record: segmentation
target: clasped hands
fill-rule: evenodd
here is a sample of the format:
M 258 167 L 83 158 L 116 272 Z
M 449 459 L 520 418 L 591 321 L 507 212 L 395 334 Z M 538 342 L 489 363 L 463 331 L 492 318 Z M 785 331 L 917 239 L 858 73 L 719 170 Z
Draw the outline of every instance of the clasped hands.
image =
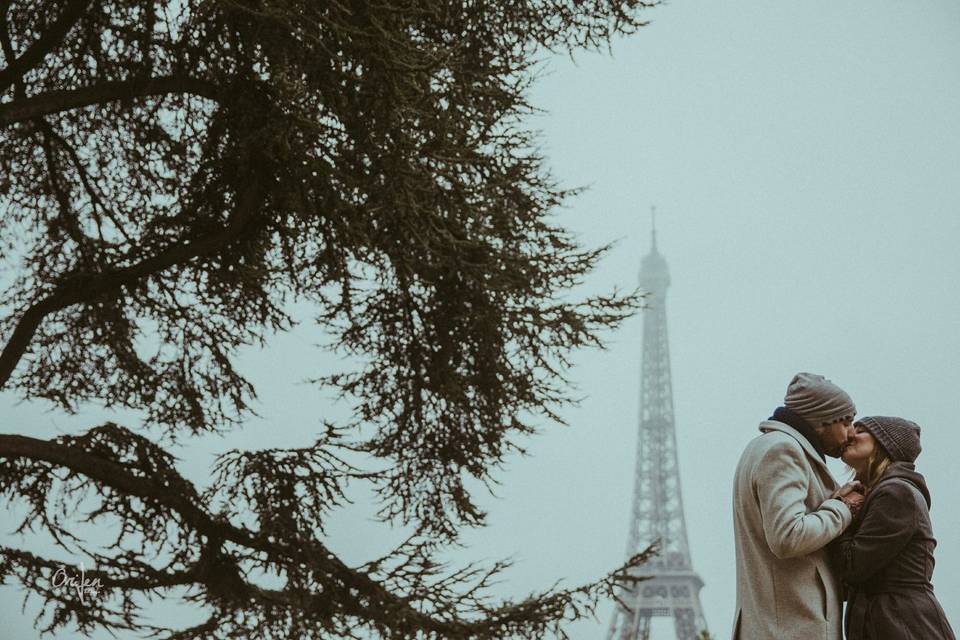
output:
M 835 491 L 830 498 L 837 498 L 843 501 L 855 515 L 865 501 L 865 488 L 861 482 L 857 481 L 852 481 L 844 485 Z

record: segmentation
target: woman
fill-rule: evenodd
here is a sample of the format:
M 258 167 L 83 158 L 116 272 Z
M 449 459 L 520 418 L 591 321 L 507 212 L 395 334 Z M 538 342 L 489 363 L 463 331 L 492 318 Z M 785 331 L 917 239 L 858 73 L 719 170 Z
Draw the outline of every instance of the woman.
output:
M 913 462 L 920 453 L 920 427 L 911 421 L 894 417 L 866 417 L 855 423 L 856 434 L 843 451 L 842 460 L 856 471 L 856 479 L 865 487 L 866 499 L 853 524 L 830 547 L 830 553 L 841 576 L 848 588 L 848 599 L 845 622 L 847 640 L 955 640 L 954 634 L 935 595 L 930 581 L 934 566 L 933 551 L 936 545 L 929 517 L 930 495 L 923 477 L 915 471 Z

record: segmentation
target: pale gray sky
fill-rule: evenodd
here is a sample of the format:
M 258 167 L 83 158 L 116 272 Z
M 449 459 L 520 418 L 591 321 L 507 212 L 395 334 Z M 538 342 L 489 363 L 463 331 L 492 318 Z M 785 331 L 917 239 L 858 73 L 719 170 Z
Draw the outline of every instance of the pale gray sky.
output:
M 954 509 L 953 465 L 960 442 L 960 330 L 960 251 L 960 5 L 953 0 L 775 3 L 759 0 L 670 3 L 648 13 L 653 23 L 632 39 L 615 42 L 612 56 L 595 54 L 554 59 L 532 98 L 549 113 L 536 119 L 553 172 L 568 186 L 591 186 L 559 215 L 589 246 L 620 239 L 584 291 L 635 287 L 640 258 L 648 249 L 649 205 L 658 205 L 659 245 L 673 272 L 668 307 L 681 473 L 694 566 L 707 583 L 701 595 L 710 629 L 727 638 L 733 613 L 734 555 L 730 508 L 732 473 L 741 449 L 780 401 L 791 375 L 803 369 L 827 375 L 851 393 L 861 414 L 901 415 L 922 424 L 924 451 L 917 463 L 931 486 L 937 550 L 936 591 L 955 629 L 960 629 L 960 510 Z M 611 335 L 608 351 L 581 353 L 574 375 L 584 402 L 566 413 L 568 429 L 544 424 L 541 434 L 527 442 L 532 457 L 511 460 L 489 508 L 489 527 L 465 535 L 470 547 L 453 555 L 459 561 L 513 557 L 517 562 L 498 592 L 515 598 L 564 578 L 571 585 L 595 578 L 623 560 L 630 506 L 637 423 L 641 316 Z M 328 367 L 326 353 L 310 347 L 322 338 L 306 325 L 244 359 L 259 389 L 261 417 L 225 441 L 212 439 L 179 453 L 192 477 L 201 479 L 213 452 L 228 448 L 305 444 L 323 419 L 344 412 L 298 381 Z M 358 503 L 334 521 L 329 543 L 349 561 L 363 561 L 398 537 L 372 521 L 374 507 L 359 490 Z M 3 431 L 45 436 L 96 424 L 101 415 L 94 409 L 71 420 L 3 397 Z M 13 589 L 0 588 L 0 617 L 14 640 L 36 637 Z M 599 621 L 571 626 L 573 640 L 603 638 L 612 609 L 604 607 Z

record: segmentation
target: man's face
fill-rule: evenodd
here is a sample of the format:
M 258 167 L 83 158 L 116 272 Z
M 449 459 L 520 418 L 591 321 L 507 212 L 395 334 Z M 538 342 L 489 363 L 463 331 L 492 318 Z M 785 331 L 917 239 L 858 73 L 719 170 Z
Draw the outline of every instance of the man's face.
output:
M 852 419 L 846 419 L 821 427 L 818 431 L 824 450 L 826 454 L 836 458 L 840 457 L 843 450 L 844 446 L 853 440 L 855 435 L 855 430 Z

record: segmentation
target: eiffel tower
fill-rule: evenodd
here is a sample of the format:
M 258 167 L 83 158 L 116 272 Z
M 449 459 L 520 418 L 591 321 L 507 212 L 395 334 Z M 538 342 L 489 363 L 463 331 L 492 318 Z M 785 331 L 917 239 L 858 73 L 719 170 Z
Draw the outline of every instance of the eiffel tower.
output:
M 639 428 L 634 491 L 627 549 L 627 558 L 642 551 L 658 540 L 659 554 L 634 571 L 635 575 L 652 577 L 622 590 L 607 636 L 608 640 L 649 640 L 651 617 L 673 617 L 677 640 L 697 640 L 707 627 L 699 597 L 703 582 L 692 568 L 684 515 L 678 467 L 665 302 L 670 279 L 666 261 L 657 249 L 654 217 L 651 250 L 643 259 L 640 274 L 640 285 L 648 294 L 644 319 Z

